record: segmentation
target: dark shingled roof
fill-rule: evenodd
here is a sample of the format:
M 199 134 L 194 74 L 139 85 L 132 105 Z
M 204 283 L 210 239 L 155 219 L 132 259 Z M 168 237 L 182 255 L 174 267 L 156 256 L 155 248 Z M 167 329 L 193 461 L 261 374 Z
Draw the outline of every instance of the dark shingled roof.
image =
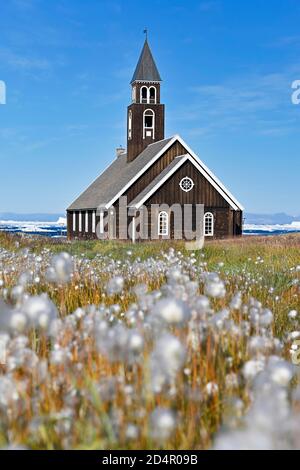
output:
M 131 162 L 127 162 L 127 154 L 123 154 L 115 159 L 112 163 L 86 190 L 69 206 L 67 210 L 80 210 L 95 209 L 101 206 L 106 206 L 124 187 L 130 180 L 146 166 L 148 162 L 152 160 L 167 144 L 172 138 L 170 138 L 155 143 L 148 146 L 136 159 Z
M 135 81 L 143 81 L 160 82 L 161 78 L 154 60 L 147 40 L 146 40 L 143 47 L 140 57 L 131 82 L 132 83 Z
M 179 162 L 183 160 L 186 156 L 187 155 L 183 155 L 175 158 L 153 181 L 142 191 L 138 194 L 138 195 L 130 204 L 130 208 L 135 208 L 139 203 L 156 185 L 160 183 L 167 174 L 175 167 L 179 164 Z

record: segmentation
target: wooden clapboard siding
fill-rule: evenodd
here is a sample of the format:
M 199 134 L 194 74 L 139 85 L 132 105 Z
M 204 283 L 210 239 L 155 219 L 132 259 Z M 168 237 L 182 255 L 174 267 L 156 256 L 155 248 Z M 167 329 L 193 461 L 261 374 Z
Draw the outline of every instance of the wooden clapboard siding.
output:
M 229 204 L 218 192 L 211 184 L 195 167 L 191 162 L 187 161 L 182 166 L 168 181 L 164 183 L 148 201 L 149 204 L 159 204 L 164 203 L 170 205 L 170 206 L 175 203 L 183 205 L 186 204 L 203 204 L 207 207 L 224 208 L 229 208 Z M 195 185 L 191 191 L 187 193 L 181 190 L 180 186 L 180 181 L 186 176 L 190 177 L 193 181 Z
M 148 229 L 148 233 L 151 234 L 151 226 L 158 223 L 155 216 L 151 218 L 150 211 L 151 205 L 157 205 L 166 204 L 171 207 L 174 203 L 183 206 L 186 204 L 204 204 L 204 212 L 211 212 L 214 216 L 214 238 L 224 238 L 234 236 L 240 236 L 242 233 L 242 211 L 233 211 L 228 203 L 211 184 L 194 166 L 191 162 L 187 161 L 180 169 L 165 182 L 163 186 L 156 191 L 145 204 L 149 210 Z M 148 170 L 148 172 L 139 179 L 134 186 L 127 191 L 127 195 L 129 202 L 153 180 L 164 168 L 170 164 L 175 157 L 183 154 L 186 151 L 178 141 Z M 89 231 L 85 233 L 85 211 L 82 211 L 82 231 L 79 233 L 79 211 L 76 212 L 76 231 L 73 233 L 73 212 L 68 212 L 67 216 L 68 226 L 68 238 L 90 239 L 94 239 L 98 237 L 92 231 L 92 211 L 89 209 Z M 123 226 L 120 228 L 118 202 L 115 206 L 116 228 L 116 238 L 123 238 L 121 229 L 128 230 L 131 219 L 129 216 L 126 221 L 122 221 Z M 195 185 L 193 189 L 187 193 L 181 190 L 179 183 L 186 175 L 193 180 Z M 174 237 L 174 229 L 173 216 L 171 212 L 170 217 L 170 229 L 171 237 Z M 100 216 L 96 216 L 96 224 L 100 223 Z M 195 225 L 192 230 L 196 230 Z
M 166 204 L 170 206 L 174 204 L 179 204 L 183 206 L 187 204 L 204 204 L 204 212 L 211 212 L 214 216 L 214 238 L 225 238 L 234 235 L 233 230 L 232 211 L 228 203 L 197 169 L 188 161 L 160 188 L 149 199 L 146 204 L 149 210 L 152 204 Z M 179 185 L 181 180 L 186 176 L 190 177 L 193 181 L 195 185 L 193 189 L 187 193 L 181 190 Z M 171 225 L 170 223 L 171 236 L 174 236 L 174 228 L 171 216 Z M 151 228 L 151 224 L 149 224 L 149 231 Z
M 73 212 L 68 211 L 67 214 L 67 235 L 68 239 L 73 238 L 75 235 L 75 233 L 73 229 Z
M 127 140 L 127 157 L 128 163 L 132 161 L 149 145 L 153 143 L 164 139 L 165 133 L 164 123 L 165 119 L 165 106 L 162 104 L 132 104 L 128 107 L 127 120 L 127 129 L 128 127 L 128 121 L 129 111 L 132 111 L 132 138 Z M 154 127 L 155 131 L 154 137 L 143 137 L 144 113 L 147 109 L 151 109 L 155 115 Z
M 128 105 L 127 118 L 127 158 L 128 162 L 132 161 L 150 144 L 164 139 L 165 131 L 165 106 L 160 103 L 160 82 L 148 82 L 146 83 L 134 82 L 132 86 L 136 88 L 136 101 L 129 106 Z M 154 128 L 155 130 L 154 137 L 144 137 L 143 133 L 144 117 L 144 110 L 151 109 L 154 113 L 155 117 Z M 140 92 L 143 85 L 148 88 L 153 87 L 156 89 L 156 103 L 141 103 L 140 98 Z M 131 139 L 128 138 L 129 116 L 130 111 L 131 112 L 132 118 Z
M 208 239 L 227 238 L 233 236 L 232 227 L 229 222 L 230 216 L 229 214 L 230 210 L 229 208 L 217 208 L 205 207 L 203 212 L 211 212 L 214 217 L 214 237 L 208 237 Z M 146 206 L 148 210 L 147 217 L 146 215 L 145 229 L 149 238 L 155 233 L 157 237 L 157 231 L 159 207 L 156 207 Z M 170 239 L 176 238 L 174 219 L 174 212 L 170 207 L 169 214 L 169 221 Z M 193 221 L 192 230 L 197 231 L 196 223 L 204 224 L 203 218 L 197 221 L 196 216 L 196 208 L 193 206 Z M 182 231 L 180 234 L 179 239 L 184 239 L 184 211 L 182 206 Z M 136 223 L 139 224 L 139 212 Z M 162 239 L 165 237 L 158 237 Z
M 68 239 L 84 239 L 82 240 L 97 239 L 96 233 L 92 232 L 92 219 L 93 215 L 92 215 L 94 211 L 88 209 L 88 232 L 85 231 L 85 217 L 86 211 L 75 211 L 76 223 L 76 230 L 74 230 L 73 225 L 73 215 L 74 211 L 67 211 L 67 233 Z M 83 230 L 79 231 L 79 216 L 80 212 L 82 215 L 82 229 Z M 96 215 L 96 227 L 100 220 L 100 217 Z
M 144 190 L 153 180 L 155 178 L 178 156 L 180 156 L 186 153 L 186 149 L 182 145 L 180 142 L 176 141 L 147 171 L 124 193 L 125 197 L 126 195 L 128 204 L 137 197 L 140 192 Z
M 232 235 L 235 236 L 241 236 L 243 231 L 243 215 L 242 211 L 232 211 L 233 215 L 233 224 Z

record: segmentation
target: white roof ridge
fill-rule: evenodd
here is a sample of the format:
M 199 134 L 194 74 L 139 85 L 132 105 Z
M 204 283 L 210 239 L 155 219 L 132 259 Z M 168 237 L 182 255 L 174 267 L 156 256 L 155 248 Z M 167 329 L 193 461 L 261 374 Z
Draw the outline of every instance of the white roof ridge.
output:
M 146 148 L 150 146 L 152 146 L 156 144 L 164 141 L 169 140 L 174 138 L 174 136 L 170 136 L 172 137 L 167 137 L 163 139 L 153 142 L 149 144 L 148 145 Z M 138 159 L 138 157 L 143 151 L 137 156 Z

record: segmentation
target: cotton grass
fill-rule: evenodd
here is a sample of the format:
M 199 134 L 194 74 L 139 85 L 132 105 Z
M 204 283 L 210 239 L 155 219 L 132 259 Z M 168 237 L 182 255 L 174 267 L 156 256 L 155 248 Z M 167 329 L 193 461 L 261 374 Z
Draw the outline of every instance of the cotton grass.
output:
M 28 240 L 28 248 L 23 241 L 10 245 L 5 238 L 0 253 L 0 354 L 4 361 L 0 368 L 0 443 L 3 448 L 58 449 L 96 448 L 101 449 L 134 449 L 157 448 L 180 449 L 282 448 L 293 449 L 300 446 L 298 368 L 290 362 L 291 351 L 296 351 L 294 342 L 300 338 L 298 317 L 299 305 L 299 249 L 286 256 L 286 249 L 249 242 L 240 249 L 238 244 L 215 244 L 198 253 L 185 252 L 183 247 L 160 245 L 137 245 L 128 251 L 128 245 L 92 244 L 64 245 L 60 254 L 57 246 Z

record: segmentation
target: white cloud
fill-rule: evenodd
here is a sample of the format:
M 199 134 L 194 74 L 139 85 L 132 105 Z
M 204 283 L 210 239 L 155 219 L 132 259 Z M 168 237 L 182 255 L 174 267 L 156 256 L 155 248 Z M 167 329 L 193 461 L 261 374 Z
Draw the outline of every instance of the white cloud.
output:
M 32 57 L 27 55 L 19 54 L 14 52 L 10 49 L 6 48 L 0 48 L 0 60 L 2 64 L 5 63 L 6 65 L 16 69 L 29 70 L 48 70 L 51 66 L 50 62 L 46 59 L 42 58 Z
M 179 116 L 179 121 L 188 120 L 191 135 L 212 135 L 222 128 L 233 132 L 244 127 L 257 134 L 279 136 L 288 134 L 295 131 L 296 125 L 295 107 L 291 106 L 291 88 L 292 78 L 298 77 L 294 68 L 290 69 L 280 73 L 272 73 L 263 75 L 255 74 L 248 75 L 238 78 L 231 78 L 224 82 L 211 85 L 201 85 L 190 89 L 193 104 L 189 107 L 188 114 L 185 109 Z M 271 115 L 273 121 L 269 123 Z

